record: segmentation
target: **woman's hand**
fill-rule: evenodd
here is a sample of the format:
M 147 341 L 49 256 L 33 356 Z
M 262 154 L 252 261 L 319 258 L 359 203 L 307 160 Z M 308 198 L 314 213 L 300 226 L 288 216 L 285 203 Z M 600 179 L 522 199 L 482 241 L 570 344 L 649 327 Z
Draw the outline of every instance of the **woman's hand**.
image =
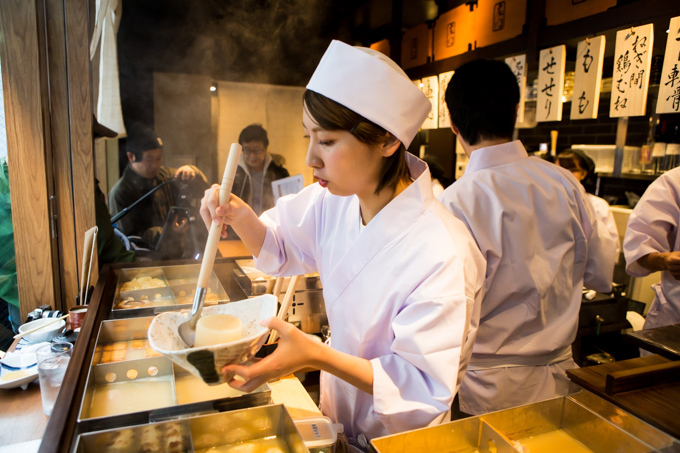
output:
M 201 202 L 200 214 L 208 230 L 209 230 L 212 222 L 218 223 L 222 218 L 223 222 L 223 228 L 221 233 L 221 237 L 226 238 L 227 234 L 226 231 L 227 225 L 232 225 L 238 222 L 238 220 L 248 215 L 249 212 L 256 217 L 254 213 L 246 203 L 235 195 L 231 194 L 228 203 L 223 206 L 219 206 L 219 197 L 220 185 L 215 184 L 205 192 L 204 196 Z
M 223 372 L 231 376 L 238 375 L 246 381 L 232 379 L 227 383 L 234 388 L 249 393 L 267 382 L 288 375 L 308 366 L 315 366 L 318 357 L 331 348 L 322 343 L 315 341 L 293 325 L 277 318 L 273 317 L 261 323 L 264 325 L 279 332 L 280 339 L 276 350 L 270 355 L 248 366 L 236 365 L 228 365 L 223 368 Z

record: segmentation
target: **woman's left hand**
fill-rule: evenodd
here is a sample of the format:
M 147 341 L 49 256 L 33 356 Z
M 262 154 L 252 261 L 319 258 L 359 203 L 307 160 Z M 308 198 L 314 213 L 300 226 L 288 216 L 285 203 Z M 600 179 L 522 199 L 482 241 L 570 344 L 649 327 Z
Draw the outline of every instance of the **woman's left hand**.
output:
M 276 350 L 270 355 L 248 366 L 238 365 L 227 365 L 221 370 L 225 373 L 232 376 L 236 375 L 244 379 L 243 381 L 232 378 L 228 383 L 233 388 L 246 392 L 251 392 L 265 383 L 290 374 L 308 366 L 313 366 L 315 357 L 322 352 L 322 348 L 329 347 L 310 338 L 303 332 L 293 325 L 273 316 L 261 324 L 279 332 L 280 339 Z

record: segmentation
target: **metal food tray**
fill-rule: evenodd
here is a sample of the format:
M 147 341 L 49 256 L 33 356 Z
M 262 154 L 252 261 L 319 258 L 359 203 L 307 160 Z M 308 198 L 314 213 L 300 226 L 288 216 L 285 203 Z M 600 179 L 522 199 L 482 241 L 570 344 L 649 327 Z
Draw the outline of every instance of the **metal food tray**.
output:
M 120 270 L 118 276 L 118 283 L 114 300 L 112 313 L 114 318 L 133 316 L 140 316 L 153 314 L 155 309 L 159 307 L 172 306 L 177 306 L 177 301 L 169 285 L 162 268 L 130 268 Z M 149 277 L 161 280 L 164 286 L 129 290 L 123 288 L 125 284 L 142 277 Z M 144 302 L 146 305 L 127 308 L 120 306 L 128 299 Z
M 112 319 L 120 319 L 139 316 L 150 316 L 165 311 L 187 309 L 192 306 L 201 264 L 190 264 L 139 269 L 135 268 L 125 268 L 120 270 L 112 314 Z M 206 304 L 216 304 L 229 302 L 229 297 L 213 270 L 209 280 Z M 142 276 L 148 276 L 162 280 L 165 286 L 145 289 L 122 291 L 122 287 L 125 283 Z M 148 301 L 146 305 L 132 308 L 122 308 L 119 304 L 128 299 Z
M 228 411 L 271 404 L 271 388 L 265 384 L 251 393 L 193 402 L 178 404 L 176 380 L 189 372 L 174 364 L 165 356 L 126 360 L 110 363 L 98 364 L 95 351 L 89 370 L 77 420 L 80 432 L 86 432 L 110 429 L 161 421 L 200 414 Z M 116 414 L 92 416 L 92 407 L 96 386 L 129 382 L 154 382 L 170 380 L 172 392 L 172 404 L 163 407 Z M 134 318 L 102 321 L 97 337 L 95 348 L 112 343 L 146 339 L 149 326 L 154 317 L 136 317 Z
M 271 405 L 208 415 L 198 416 L 176 421 L 169 421 L 120 429 L 98 431 L 79 435 L 74 448 L 75 453 L 99 453 L 103 451 L 127 452 L 138 451 L 164 451 L 201 452 L 216 446 L 241 445 L 245 443 L 268 442 L 280 442 L 285 451 L 293 453 L 303 453 L 308 451 L 291 417 L 283 405 Z
M 234 261 L 239 268 L 233 270 L 238 284 L 248 297 L 252 297 L 272 292 L 276 278 L 263 273 L 255 268 L 253 259 L 239 259 Z M 295 290 L 297 292 L 312 290 L 322 290 L 322 285 L 319 276 L 316 272 L 312 274 L 307 274 L 299 278 Z M 286 292 L 290 279 L 285 279 L 281 289 L 281 294 Z
M 443 451 L 461 453 L 491 451 L 494 447 L 498 453 L 517 451 L 514 444 L 528 438 L 560 430 L 593 452 L 651 452 L 655 451 L 674 452 L 680 451 L 680 445 L 677 440 L 632 416 L 621 416 L 621 410 L 589 392 L 583 391 L 568 397 L 561 397 L 515 408 L 472 417 L 436 426 L 373 439 L 370 443 L 373 451 L 377 453 L 390 453 L 412 451 Z M 560 451 L 556 448 L 543 451 Z
M 191 305 L 193 302 L 193 297 L 196 289 L 198 277 L 200 272 L 200 264 L 183 265 L 167 266 L 163 268 L 168 283 L 179 305 Z M 212 271 L 208 283 L 207 290 L 206 303 L 224 303 L 230 300 L 225 290 L 214 271 Z M 209 297 L 214 294 L 214 299 Z

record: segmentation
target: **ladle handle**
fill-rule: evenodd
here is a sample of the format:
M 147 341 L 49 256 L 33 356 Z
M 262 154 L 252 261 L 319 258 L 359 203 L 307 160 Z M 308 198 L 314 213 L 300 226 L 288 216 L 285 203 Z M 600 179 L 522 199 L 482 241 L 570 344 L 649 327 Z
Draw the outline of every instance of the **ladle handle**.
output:
M 207 288 L 209 280 L 212 270 L 221 233 L 223 226 L 223 221 L 220 217 L 219 223 L 212 222 L 207 241 L 200 271 L 197 286 L 201 288 Z M 226 204 L 229 200 L 241 152 L 241 145 L 234 143 L 231 146 L 223 176 L 219 196 L 219 202 L 220 206 Z

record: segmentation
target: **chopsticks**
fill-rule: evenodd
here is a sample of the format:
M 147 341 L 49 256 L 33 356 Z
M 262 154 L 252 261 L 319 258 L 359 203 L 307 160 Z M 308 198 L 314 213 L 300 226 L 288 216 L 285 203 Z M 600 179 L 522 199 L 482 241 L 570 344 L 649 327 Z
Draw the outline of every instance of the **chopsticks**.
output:
M 282 320 L 285 319 L 287 313 L 292 303 L 293 298 L 299 277 L 300 276 L 296 275 L 291 277 L 290 281 L 280 308 L 278 313 L 277 318 Z M 273 344 L 277 340 L 279 335 L 276 330 L 272 330 L 267 344 Z M 275 286 L 275 290 L 274 295 L 278 295 L 277 290 L 281 289 L 283 278 L 279 284 L 278 278 Z
M 64 319 L 68 317 L 70 315 L 66 314 L 58 318 L 55 318 L 51 321 L 46 323 L 41 326 L 37 327 L 25 332 L 21 333 L 18 334 L 13 337 L 15 339 L 19 339 L 25 336 L 59 321 Z

